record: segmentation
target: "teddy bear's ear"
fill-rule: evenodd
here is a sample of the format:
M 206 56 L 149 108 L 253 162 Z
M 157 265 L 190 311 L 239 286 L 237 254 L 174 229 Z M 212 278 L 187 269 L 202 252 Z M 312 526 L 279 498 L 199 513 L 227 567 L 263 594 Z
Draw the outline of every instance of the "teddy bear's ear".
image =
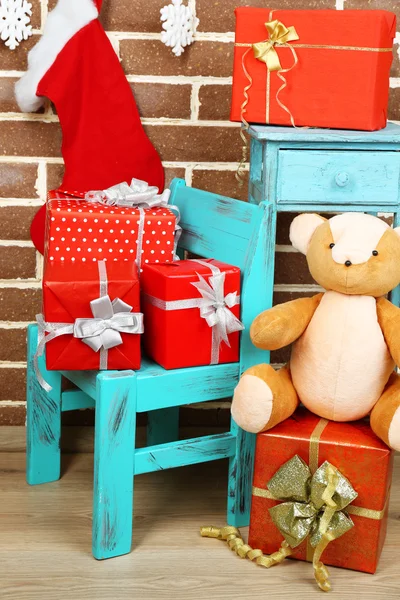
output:
M 308 248 L 312 237 L 317 227 L 326 221 L 326 219 L 316 214 L 301 214 L 292 221 L 290 228 L 290 240 L 294 248 L 304 254 L 307 254 Z

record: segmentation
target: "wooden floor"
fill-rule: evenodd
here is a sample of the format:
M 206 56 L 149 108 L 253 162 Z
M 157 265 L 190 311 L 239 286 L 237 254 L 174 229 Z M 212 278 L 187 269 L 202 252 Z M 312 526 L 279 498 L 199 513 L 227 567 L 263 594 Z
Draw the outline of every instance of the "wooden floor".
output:
M 91 502 L 93 461 L 91 454 L 64 454 L 63 477 L 59 482 L 31 488 L 24 481 L 25 453 L 15 450 L 9 433 L 6 441 L 0 442 L 0 596 L 1 600 L 218 600 L 252 600 L 321 598 L 323 593 L 315 587 L 311 564 L 288 560 L 280 566 L 265 570 L 232 554 L 223 542 L 199 537 L 200 525 L 225 525 L 226 461 L 140 476 L 136 479 L 136 490 L 134 518 L 134 548 L 130 555 L 98 563 L 91 557 Z M 400 598 L 400 457 L 396 457 L 396 469 L 390 509 L 388 536 L 378 572 L 375 576 L 330 568 L 333 589 L 329 597 L 344 600 L 350 599 L 375 600 Z

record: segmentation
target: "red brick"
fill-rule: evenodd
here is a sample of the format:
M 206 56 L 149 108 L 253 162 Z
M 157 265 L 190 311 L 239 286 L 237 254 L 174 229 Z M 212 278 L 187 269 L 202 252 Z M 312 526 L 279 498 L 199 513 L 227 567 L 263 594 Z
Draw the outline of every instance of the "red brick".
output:
M 117 1 L 111 1 L 103 3 L 100 19 L 107 31 L 159 32 L 161 30 L 160 13 L 160 8 L 164 5 L 156 0 L 136 0 L 133 6 L 131 0 L 119 0 Z
M 0 198 L 37 198 L 37 192 L 35 186 L 38 170 L 37 164 L 17 163 L 4 163 L 0 162 Z
M 18 279 L 35 278 L 36 274 L 36 252 L 34 248 L 29 247 L 7 246 L 0 246 L 0 279 Z
M 26 409 L 25 405 L 18 405 L 14 406 L 12 405 L 10 406 L 0 406 L 0 426 L 24 426 L 26 419 Z
M 200 105 L 199 114 L 199 119 L 204 120 L 229 120 L 230 116 L 231 98 L 231 85 L 205 85 L 200 87 L 199 94 Z
M 166 168 L 164 169 L 165 173 L 165 187 L 169 187 L 170 183 L 171 183 L 172 179 L 177 178 L 185 179 L 185 169 L 176 167 L 178 168 Z
M 0 401 L 6 400 L 17 401 L 25 400 L 26 390 L 26 370 L 23 368 L 0 368 Z
M 400 120 L 400 88 L 392 88 L 390 91 L 389 105 L 388 110 L 388 119 L 393 120 Z
M 193 169 L 192 183 L 193 187 L 225 196 L 242 200 L 247 200 L 247 180 L 241 188 L 235 176 L 237 172 L 233 170 L 225 171 L 209 170 Z M 248 174 L 246 172 L 246 180 Z
M 15 89 L 15 84 L 18 80 L 17 78 L 1 77 L 0 80 L 0 112 L 21 112 L 15 98 L 14 87 Z
M 11 51 L 6 47 L 4 43 L 0 43 L 0 63 L 2 70 L 10 71 L 11 70 L 25 71 L 27 67 L 27 55 L 34 45 L 39 41 L 40 37 L 39 35 L 33 35 L 33 36 L 22 42 L 20 44 L 15 50 Z
M 47 123 L 36 121 L 2 121 L 0 124 L 0 137 L 2 141 L 0 151 L 2 155 L 14 156 L 57 157 L 61 155 L 61 130 L 58 123 Z
M 160 118 L 189 119 L 191 115 L 191 97 L 192 85 L 182 85 L 164 84 L 141 82 L 136 82 L 131 84 L 132 89 L 138 106 L 141 117 L 148 118 Z
M 1 238 L 4 240 L 30 240 L 30 227 L 32 220 L 39 208 L 40 207 L 23 207 L 15 206 L 1 207 L 1 203 L 0 206 Z
M 0 329 L 0 361 L 22 362 L 26 360 L 26 329 L 19 329 Z
M 160 40 L 120 40 L 120 53 L 123 68 L 127 74 L 175 76 L 179 75 L 192 76 L 202 75 L 207 76 L 230 76 L 232 72 L 233 54 L 233 44 L 228 43 L 205 41 L 199 41 L 187 48 L 182 56 L 177 59 L 172 53 Z
M 1 320 L 9 321 L 35 321 L 35 317 L 41 310 L 41 289 L 23 288 L 0 288 L 0 308 Z
M 197 15 L 200 20 L 199 31 L 222 32 L 232 32 L 235 28 L 234 9 L 239 6 L 247 5 L 257 7 L 268 7 L 268 3 L 263 0 L 196 0 Z M 306 9 L 335 8 L 335 0 L 295 0 L 276 0 L 272 5 L 274 9 Z
M 277 252 L 275 255 L 275 284 L 296 284 L 300 285 L 309 284 L 316 284 L 310 274 L 305 256 L 299 253 L 289 252 Z
M 62 180 L 64 176 L 64 164 L 55 164 L 47 163 L 47 190 L 52 190 L 56 189 L 61 186 Z
M 163 161 L 214 162 L 212 161 L 235 162 L 241 157 L 241 142 L 239 134 L 239 128 L 234 127 L 202 126 L 187 126 L 149 125 L 144 128 L 149 137 L 157 149 Z

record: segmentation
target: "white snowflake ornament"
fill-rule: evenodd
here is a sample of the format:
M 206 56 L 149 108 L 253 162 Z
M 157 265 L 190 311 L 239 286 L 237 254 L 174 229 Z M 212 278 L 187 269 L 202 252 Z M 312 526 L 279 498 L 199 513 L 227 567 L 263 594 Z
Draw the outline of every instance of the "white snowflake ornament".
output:
M 195 16 L 191 7 L 183 5 L 181 0 L 172 0 L 171 4 L 164 6 L 161 10 L 161 16 L 162 26 L 164 30 L 161 34 L 161 40 L 167 47 L 171 47 L 175 56 L 180 56 L 184 51 L 185 47 L 192 44 L 195 33 L 200 20 Z
M 27 40 L 32 34 L 32 26 L 29 24 L 32 13 L 32 4 L 24 0 L 0 0 L 0 36 L 10 50 L 14 50 L 22 40 Z

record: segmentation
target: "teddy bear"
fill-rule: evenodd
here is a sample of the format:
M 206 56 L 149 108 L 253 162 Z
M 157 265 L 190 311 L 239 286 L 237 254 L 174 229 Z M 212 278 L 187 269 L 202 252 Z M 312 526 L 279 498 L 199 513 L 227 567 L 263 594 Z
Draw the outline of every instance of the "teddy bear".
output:
M 290 241 L 295 249 L 306 255 L 309 270 L 315 281 L 327 291 L 310 297 L 301 298 L 278 305 L 260 314 L 252 323 L 250 334 L 254 346 L 267 350 L 276 350 L 292 344 L 291 358 L 287 365 L 276 371 L 268 364 L 256 365 L 244 372 L 235 390 L 232 405 L 232 415 L 237 424 L 245 430 L 254 433 L 268 430 L 292 415 L 300 402 L 317 416 L 335 421 L 354 421 L 370 415 L 370 423 L 374 433 L 393 449 L 400 450 L 400 378 L 394 367 L 400 364 L 400 310 L 384 297 L 400 283 L 400 227 L 393 228 L 379 218 L 367 214 L 350 212 L 334 216 L 328 220 L 316 214 L 301 214 L 294 219 L 290 228 Z

